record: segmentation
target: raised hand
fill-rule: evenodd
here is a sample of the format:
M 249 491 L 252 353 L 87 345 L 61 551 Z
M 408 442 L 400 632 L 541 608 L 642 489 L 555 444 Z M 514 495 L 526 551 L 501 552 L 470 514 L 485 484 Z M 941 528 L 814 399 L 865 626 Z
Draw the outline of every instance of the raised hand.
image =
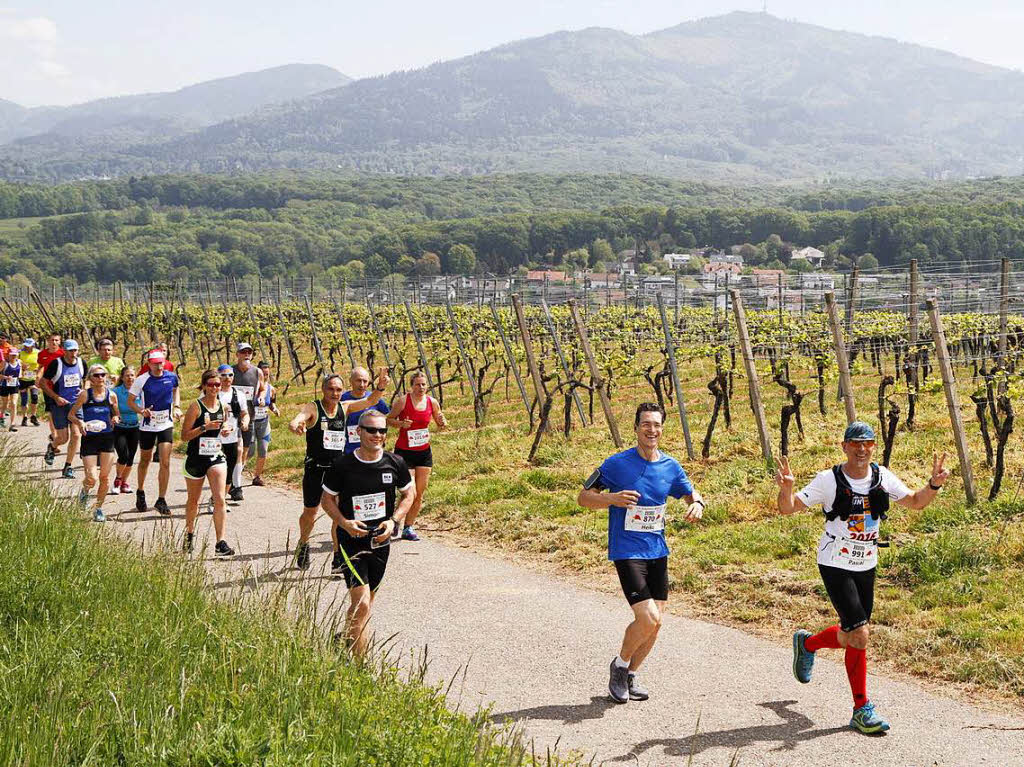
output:
M 950 475 L 950 471 L 942 466 L 947 457 L 947 453 L 943 452 L 940 457 L 937 453 L 933 453 L 933 460 L 932 471 L 930 480 L 930 484 L 935 487 L 942 487 Z
M 785 490 L 792 490 L 795 480 L 795 478 L 789 465 L 788 457 L 784 455 L 779 458 L 779 466 L 776 471 L 775 476 L 775 481 L 779 488 Z
M 378 375 L 376 384 L 376 388 L 381 391 L 385 390 L 390 382 L 387 367 L 381 366 L 378 371 Z

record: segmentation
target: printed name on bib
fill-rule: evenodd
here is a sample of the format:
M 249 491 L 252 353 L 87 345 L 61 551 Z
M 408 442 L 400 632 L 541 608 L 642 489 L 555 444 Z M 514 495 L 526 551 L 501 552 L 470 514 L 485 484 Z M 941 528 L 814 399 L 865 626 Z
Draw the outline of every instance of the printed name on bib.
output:
M 159 411 L 152 411 L 152 416 L 149 422 L 153 425 L 166 425 L 170 420 L 170 410 L 161 410 Z
M 386 494 L 382 492 L 353 496 L 352 502 L 354 519 L 361 522 L 370 521 L 384 518 L 386 515 Z
M 217 437 L 199 437 L 199 455 L 205 457 L 214 457 L 220 455 L 221 451 L 221 440 Z
M 254 420 L 262 420 L 267 418 L 269 413 L 269 408 L 265 406 L 256 406 L 254 413 Z
M 665 516 L 666 504 L 652 506 L 627 506 L 624 526 L 625 530 L 633 532 L 657 532 L 665 530 Z
M 339 451 L 344 450 L 345 444 L 345 432 L 336 430 L 330 430 L 328 429 L 323 431 L 323 447 L 326 449 Z
M 358 424 L 356 425 L 351 425 L 347 427 L 347 434 L 348 442 L 352 444 L 361 444 L 361 439 L 358 432 Z
M 407 431 L 407 440 L 410 448 L 420 447 L 428 444 L 430 438 L 429 429 L 425 428 L 423 429 L 411 429 Z
M 857 541 L 847 537 L 839 537 L 832 542 L 832 554 L 831 558 L 832 564 L 844 569 L 859 570 L 865 570 L 875 567 L 877 563 L 877 541 Z
M 68 374 L 64 376 L 65 386 L 69 388 L 79 386 L 81 385 L 81 375 L 76 373 L 74 374 Z

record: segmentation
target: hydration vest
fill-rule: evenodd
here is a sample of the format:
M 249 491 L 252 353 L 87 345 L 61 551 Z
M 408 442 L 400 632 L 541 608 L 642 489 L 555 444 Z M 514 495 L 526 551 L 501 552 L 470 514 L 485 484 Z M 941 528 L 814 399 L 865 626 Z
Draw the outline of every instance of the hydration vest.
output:
M 856 500 L 867 498 L 872 518 L 885 520 L 891 502 L 887 491 L 882 487 L 880 467 L 872 462 L 871 467 L 871 482 L 869 492 L 865 495 L 854 492 L 840 464 L 835 466 L 832 470 L 837 485 L 836 492 L 830 511 L 826 512 L 826 519 L 830 521 L 838 518 L 844 521 L 848 520 L 855 505 L 863 507 L 863 501 Z

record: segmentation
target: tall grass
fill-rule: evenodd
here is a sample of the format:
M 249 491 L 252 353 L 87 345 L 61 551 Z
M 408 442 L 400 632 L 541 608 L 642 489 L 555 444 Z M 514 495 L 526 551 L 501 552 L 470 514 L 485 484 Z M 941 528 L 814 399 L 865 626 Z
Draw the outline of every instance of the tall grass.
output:
M 120 540 L 108 540 L 77 513 L 32 482 L 13 482 L 10 463 L 0 463 L 0 765 L 40 766 L 79 765 L 499 765 L 522 764 L 529 757 L 511 733 L 486 728 L 484 715 L 466 716 L 446 709 L 443 692 L 420 685 L 421 673 L 406 681 L 382 662 L 373 667 L 352 661 L 314 626 L 309 612 L 282 609 L 282 602 L 302 605 L 301 595 L 274 602 L 248 600 L 244 608 L 208 596 L 200 569 L 169 553 L 142 553 Z

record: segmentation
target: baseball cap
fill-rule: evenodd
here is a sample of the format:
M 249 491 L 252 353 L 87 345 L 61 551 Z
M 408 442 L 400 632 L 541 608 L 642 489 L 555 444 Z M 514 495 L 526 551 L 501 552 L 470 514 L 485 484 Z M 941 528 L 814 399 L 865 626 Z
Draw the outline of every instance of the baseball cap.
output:
M 239 342 L 236 348 L 237 352 L 248 350 L 252 351 L 253 347 L 247 342 Z
M 23 346 L 31 348 L 35 346 L 35 340 L 31 338 L 27 338 L 23 340 Z
M 73 339 L 68 339 L 63 342 L 63 350 L 78 350 L 79 346 L 78 342 Z
M 844 433 L 843 442 L 856 441 L 874 441 L 876 436 L 871 426 L 865 422 L 859 421 L 854 421 L 848 425 Z
M 163 351 L 158 349 L 154 349 L 149 352 L 146 359 L 150 362 L 158 362 L 162 363 L 167 359 Z

